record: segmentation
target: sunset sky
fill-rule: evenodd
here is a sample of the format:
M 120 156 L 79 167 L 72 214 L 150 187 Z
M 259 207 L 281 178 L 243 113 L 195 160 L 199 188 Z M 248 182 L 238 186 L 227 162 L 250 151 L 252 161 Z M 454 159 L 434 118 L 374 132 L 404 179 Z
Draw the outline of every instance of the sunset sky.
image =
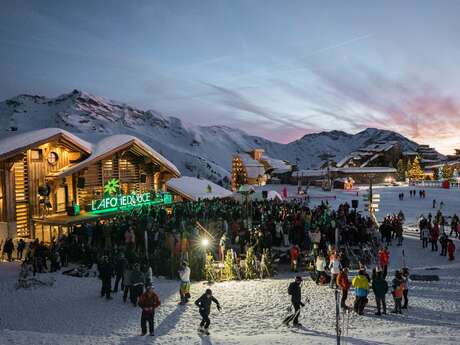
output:
M 250 133 L 282 142 L 289 142 L 311 132 L 336 129 L 354 133 L 367 127 L 374 127 L 395 130 L 421 143 L 430 144 L 443 153 L 452 153 L 455 146 L 460 149 L 460 0 L 434 1 L 320 1 L 194 0 L 174 1 L 17 1 L 3 1 L 0 16 L 0 101 L 24 92 L 53 97 L 77 89 L 179 117 L 187 124 L 221 124 L 243 129 Z

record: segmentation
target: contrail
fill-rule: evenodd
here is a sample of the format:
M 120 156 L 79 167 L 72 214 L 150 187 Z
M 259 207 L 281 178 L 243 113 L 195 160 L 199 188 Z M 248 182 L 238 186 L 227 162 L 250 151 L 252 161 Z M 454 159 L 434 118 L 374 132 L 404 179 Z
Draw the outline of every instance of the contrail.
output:
M 321 48 L 309 54 L 310 55 L 318 54 L 323 52 L 326 51 L 334 49 L 351 44 L 352 43 L 372 37 L 372 34 L 367 34 L 365 35 L 353 38 L 343 42 L 332 45 L 327 47 Z

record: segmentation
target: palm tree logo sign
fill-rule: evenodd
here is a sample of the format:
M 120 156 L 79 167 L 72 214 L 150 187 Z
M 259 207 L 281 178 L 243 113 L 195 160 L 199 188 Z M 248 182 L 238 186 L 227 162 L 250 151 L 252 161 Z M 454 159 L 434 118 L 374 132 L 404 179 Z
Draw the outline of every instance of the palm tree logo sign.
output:
M 111 195 L 117 194 L 118 191 L 120 187 L 119 182 L 119 180 L 115 179 L 111 179 L 105 184 L 104 189 L 104 193 Z

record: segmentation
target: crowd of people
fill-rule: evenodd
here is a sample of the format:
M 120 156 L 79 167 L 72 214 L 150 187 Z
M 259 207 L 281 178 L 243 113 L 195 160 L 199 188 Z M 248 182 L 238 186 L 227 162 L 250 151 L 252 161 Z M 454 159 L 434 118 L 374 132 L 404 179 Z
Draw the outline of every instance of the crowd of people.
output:
M 436 252 L 438 251 L 438 241 L 441 248 L 440 255 L 443 256 L 448 256 L 448 260 L 451 261 L 455 259 L 455 252 L 456 248 L 453 240 L 448 236 L 452 236 L 455 238 L 459 237 L 460 229 L 460 223 L 459 218 L 456 213 L 451 217 L 449 225 L 448 217 L 444 216 L 440 209 L 433 218 L 430 212 L 426 218 L 422 213 L 418 223 L 420 236 L 420 240 L 422 241 L 422 248 L 427 248 L 429 242 L 431 245 L 431 251 Z
M 97 268 L 97 274 L 101 281 L 101 296 L 111 300 L 116 292 L 122 291 L 121 300 L 142 308 L 142 333 L 146 335 L 149 324 L 149 333 L 153 335 L 153 312 L 161 304 L 152 284 L 154 274 L 180 278 L 179 296 L 183 305 L 190 299 L 190 280 L 203 278 L 203 249 L 196 245 L 204 235 L 214 243 L 207 250 L 218 260 L 224 261 L 226 250 L 232 249 L 238 257 L 244 258 L 250 247 L 259 259 L 267 250 L 288 253 L 292 271 L 306 270 L 307 259 L 313 257 L 314 279 L 317 284 L 326 284 L 341 291 L 341 305 L 344 310 L 351 309 L 347 305 L 348 291 L 353 286 L 355 290 L 355 300 L 352 309 L 359 314 L 363 314 L 371 287 L 377 303 L 377 316 L 387 312 L 385 296 L 390 288 L 394 301 L 393 312 L 400 313 L 408 304 L 409 272 L 405 267 L 396 272 L 389 287 L 386 279 L 390 257 L 388 248 L 396 239 L 396 245 L 401 246 L 403 242 L 403 226 L 405 218 L 403 213 L 388 215 L 378 227 L 371 218 L 362 215 L 345 202 L 334 209 L 325 201 L 311 208 L 305 201 L 253 201 L 242 203 L 236 201 L 215 199 L 181 203 L 165 207 L 136 208 L 131 214 L 120 214 L 111 219 L 84 224 L 73 229 L 72 233 L 54 238 L 49 246 L 36 240 L 27 244 L 21 239 L 17 245 L 17 259 L 24 259 L 24 265 L 30 265 L 34 274 L 49 271 L 56 271 L 72 262 L 82 265 L 77 269 L 71 268 L 63 272 L 70 274 L 80 274 L 82 269 L 91 270 Z M 453 260 L 452 242 L 445 233 L 449 223 L 439 211 L 436 216 L 422 217 L 420 221 L 421 238 L 425 249 L 428 238 L 432 244 L 432 250 L 437 250 L 437 241 L 441 243 L 441 255 L 449 254 L 449 259 Z M 369 243 L 378 244 L 381 249 L 374 253 L 377 260 L 377 265 L 370 276 L 367 272 L 366 263 L 362 262 L 356 276 L 350 281 L 348 275 L 350 264 L 347 248 L 358 247 Z M 208 290 L 196 303 L 202 317 L 200 330 L 205 333 L 209 331 L 209 309 L 212 301 L 219 305 Z M 291 320 L 298 325 L 298 313 L 302 305 L 296 285 L 289 288 L 296 314 Z M 451 235 L 458 236 L 460 228 L 459 219 L 455 214 L 450 221 Z M 4 243 L 4 251 L 10 261 L 15 247 L 12 240 Z M 335 248 L 336 239 L 341 244 Z

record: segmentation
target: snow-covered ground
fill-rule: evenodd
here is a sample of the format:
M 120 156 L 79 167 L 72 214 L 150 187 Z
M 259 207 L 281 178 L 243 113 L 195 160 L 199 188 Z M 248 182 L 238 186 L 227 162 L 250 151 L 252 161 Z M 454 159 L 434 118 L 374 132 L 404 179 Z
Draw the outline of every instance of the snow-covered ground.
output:
M 18 265 L 14 263 L 0 263 L 0 344 L 23 345 L 27 344 L 66 345 L 112 344 L 116 345 L 145 344 L 210 344 L 219 345 L 248 344 L 335 344 L 335 322 L 333 290 L 326 287 L 318 287 L 307 277 L 302 291 L 311 301 L 302 312 L 301 319 L 304 329 L 290 329 L 280 326 L 281 320 L 288 314 L 289 299 L 287 287 L 293 277 L 288 273 L 273 279 L 219 283 L 210 287 L 223 306 L 221 314 L 212 309 L 211 337 L 199 337 L 196 331 L 199 323 L 199 313 L 194 305 L 178 306 L 178 282 L 155 278 L 155 286 L 163 303 L 156 315 L 156 337 L 140 337 L 140 310 L 122 302 L 120 292 L 115 296 L 114 300 L 108 301 L 99 297 L 100 282 L 95 278 L 75 278 L 56 273 L 51 274 L 56 280 L 54 286 L 28 290 L 16 290 L 14 286 L 18 272 Z M 347 327 L 343 324 L 345 336 L 341 344 L 459 344 L 460 337 L 460 261 L 448 262 L 446 258 L 422 248 L 416 234 L 407 231 L 403 247 L 392 247 L 391 270 L 399 268 L 403 265 L 402 248 L 406 255 L 405 260 L 412 273 L 440 275 L 440 282 L 411 282 L 409 309 L 402 315 L 375 316 L 375 302 L 372 293 L 364 316 L 351 315 Z M 397 193 L 405 188 L 381 188 L 382 203 L 384 212 L 397 212 L 401 207 L 411 220 L 421 213 L 431 211 L 431 199 L 444 200 L 447 213 L 459 212 L 459 191 L 429 190 L 426 200 L 407 200 L 400 202 L 397 198 Z M 192 298 L 198 297 L 208 286 L 201 283 L 194 283 L 191 288 Z M 334 203 L 353 199 L 348 193 L 338 192 Z M 389 309 L 393 306 L 391 295 L 387 294 Z
M 223 309 L 220 314 L 214 309 L 212 313 L 212 335 L 208 338 L 201 338 L 197 335 L 198 313 L 194 305 L 178 306 L 177 282 L 160 279 L 155 279 L 155 286 L 163 302 L 156 316 L 157 329 L 155 338 L 139 336 L 140 309 L 122 303 L 120 293 L 111 302 L 98 297 L 99 281 L 94 278 L 74 278 L 55 273 L 56 282 L 53 287 L 28 290 L 15 290 L 14 285 L 17 274 L 17 264 L 1 263 L 0 268 L 1 283 L 0 316 L 0 344 L 77 344 L 81 345 L 98 344 L 210 344 L 293 344 L 298 343 L 321 344 L 335 344 L 333 291 L 326 287 L 317 287 L 310 279 L 306 278 L 303 292 L 311 301 L 302 313 L 301 320 L 305 327 L 301 329 L 290 329 L 280 326 L 281 319 L 286 316 L 289 299 L 286 293 L 287 287 L 292 278 L 288 275 L 273 279 L 222 283 L 212 285 L 213 293 L 221 302 Z M 351 315 L 349 322 L 348 331 L 342 342 L 350 344 L 451 344 L 458 344 L 460 333 L 460 261 L 448 262 L 446 258 L 421 248 L 418 239 L 407 234 L 404 245 L 407 263 L 413 273 L 436 274 L 440 276 L 440 282 L 412 282 L 410 293 L 410 307 L 402 316 L 390 314 L 382 317 L 374 317 L 375 303 L 372 294 L 365 316 Z M 399 268 L 402 264 L 401 248 L 393 247 L 391 268 Z M 191 289 L 192 297 L 197 297 L 207 287 L 201 283 L 194 283 Z M 391 296 L 388 296 L 389 310 L 392 305 Z M 435 266 L 438 270 L 426 270 Z

